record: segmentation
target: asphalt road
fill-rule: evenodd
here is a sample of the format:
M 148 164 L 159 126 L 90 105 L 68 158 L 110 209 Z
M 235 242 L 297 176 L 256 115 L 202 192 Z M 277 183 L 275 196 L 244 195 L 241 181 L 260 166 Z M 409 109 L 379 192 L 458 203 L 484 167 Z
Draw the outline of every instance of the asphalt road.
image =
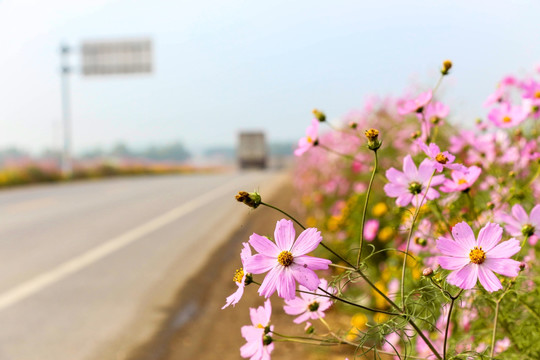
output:
M 201 269 L 211 251 L 223 242 L 233 230 L 237 230 L 249 209 L 233 200 L 233 195 L 240 190 L 260 189 L 262 193 L 277 191 L 284 174 L 268 171 L 207 175 L 190 175 L 131 178 L 57 185 L 39 186 L 0 191 L 0 360 L 124 360 L 134 347 L 150 338 L 163 320 L 167 309 L 180 285 Z

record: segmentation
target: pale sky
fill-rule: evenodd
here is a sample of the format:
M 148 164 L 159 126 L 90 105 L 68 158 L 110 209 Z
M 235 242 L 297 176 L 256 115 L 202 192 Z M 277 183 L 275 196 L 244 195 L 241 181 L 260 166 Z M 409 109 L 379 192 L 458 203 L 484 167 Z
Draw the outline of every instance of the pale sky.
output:
M 76 152 L 121 141 L 138 146 L 178 140 L 195 149 L 210 145 L 235 144 L 237 129 L 263 129 L 273 141 L 294 140 L 303 135 L 314 107 L 323 109 L 331 119 L 337 119 L 352 109 L 362 107 L 365 96 L 403 93 L 413 83 L 432 85 L 436 82 L 441 61 L 450 58 L 456 65 L 442 88 L 443 100 L 452 108 L 452 120 L 470 124 L 485 112 L 481 105 L 502 75 L 530 73 L 540 62 L 540 1 L 514 1 L 307 1 L 199 0 L 195 1 L 125 0 L 0 0 L 0 147 L 15 146 L 37 151 L 45 147 L 59 147 L 61 143 L 61 110 L 58 48 L 62 40 L 77 49 L 83 40 L 150 37 L 154 44 L 155 71 L 152 75 L 85 78 L 78 73 L 72 76 L 73 144 Z M 71 57 L 72 65 L 78 66 L 80 59 L 77 51 Z

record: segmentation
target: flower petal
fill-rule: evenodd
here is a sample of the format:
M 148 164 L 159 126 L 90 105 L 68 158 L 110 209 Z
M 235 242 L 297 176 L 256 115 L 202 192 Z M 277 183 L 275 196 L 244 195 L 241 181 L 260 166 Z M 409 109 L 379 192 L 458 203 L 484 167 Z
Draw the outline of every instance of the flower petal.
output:
M 437 259 L 439 263 L 439 264 L 443 269 L 450 270 L 458 270 L 470 263 L 470 259 L 469 258 L 461 257 L 439 256 Z
M 460 243 L 451 239 L 446 238 L 441 236 L 436 242 L 436 247 L 445 255 L 469 259 L 470 248 L 464 246 Z
M 476 284 L 478 277 L 478 264 L 470 263 L 461 269 L 453 272 L 446 278 L 447 282 L 458 287 L 462 289 L 472 289 Z
M 455 240 L 459 243 L 464 247 L 468 249 L 473 249 L 477 245 L 475 237 L 471 227 L 465 222 L 461 222 L 457 224 L 452 228 L 452 234 Z
M 523 208 L 520 204 L 515 204 L 512 208 L 512 213 L 515 218 L 519 221 L 521 225 L 528 223 L 529 218 L 527 214 Z
M 286 300 L 291 300 L 295 298 L 296 283 L 295 282 L 295 272 L 291 266 L 287 267 L 280 272 L 279 278 L 277 282 L 277 294 L 281 297 Z
M 292 256 L 298 256 L 303 255 L 312 251 L 319 245 L 322 240 L 321 232 L 314 228 L 308 228 L 301 233 L 291 249 Z
M 489 223 L 481 229 L 478 235 L 478 240 L 477 238 L 478 246 L 480 247 L 486 252 L 488 252 L 496 246 L 502 238 L 502 234 L 503 230 L 501 226 L 497 224 L 493 223 Z
M 419 164 L 418 173 L 418 177 L 420 182 L 427 182 L 433 173 L 434 169 L 433 162 L 429 159 L 424 159 L 420 165 Z
M 276 241 L 277 247 L 281 250 L 289 250 L 289 252 L 292 247 L 295 239 L 295 231 L 293 223 L 291 220 L 282 219 L 277 222 L 275 229 L 274 236 L 274 240 Z
M 328 266 L 332 263 L 331 260 L 305 255 L 301 255 L 294 258 L 293 264 L 295 264 L 313 270 L 323 270 L 328 269 Z
M 293 263 L 290 267 L 291 272 L 294 277 L 298 282 L 300 284 L 304 286 L 311 291 L 317 290 L 320 280 L 314 272 L 310 269 L 306 267 Z M 293 297 L 294 299 L 294 292 Z
M 403 172 L 400 171 L 394 168 L 391 168 L 386 171 L 386 176 L 390 182 L 400 184 L 406 186 L 408 185 L 408 180 Z
M 250 237 L 249 244 L 258 252 L 264 255 L 277 258 L 277 257 L 281 251 L 276 245 L 276 244 L 271 241 L 267 238 L 257 234 L 253 233 Z
M 492 271 L 508 277 L 514 277 L 518 275 L 520 271 L 520 262 L 512 259 L 492 258 L 487 258 L 482 265 Z
M 493 292 L 502 289 L 502 286 L 499 280 L 492 271 L 485 266 L 483 266 L 485 263 L 478 267 L 478 278 L 483 287 L 489 292 Z
M 258 291 L 258 293 L 268 299 L 276 290 L 280 275 L 284 268 L 275 267 L 270 270 L 264 279 Z
M 411 155 L 408 155 L 404 158 L 403 163 L 403 168 L 405 176 L 406 176 L 409 180 L 416 179 L 418 175 L 418 172 L 416 166 L 413 161 Z
M 530 223 L 538 230 L 540 229 L 540 204 L 538 205 L 536 205 L 531 211 L 529 219 Z
M 404 207 L 408 205 L 411 201 L 413 198 L 413 194 L 409 193 L 404 193 L 406 194 L 401 194 L 396 200 L 396 204 L 399 206 Z
M 264 273 L 270 270 L 278 265 L 277 259 L 273 257 L 269 257 L 265 255 L 261 254 L 257 254 L 245 260 L 244 266 L 244 270 L 246 273 L 259 274 Z
M 521 248 L 520 243 L 518 240 L 512 238 L 512 239 L 502 242 L 496 246 L 486 253 L 486 258 L 495 258 L 499 259 L 504 258 L 508 258 L 514 255 L 519 252 Z
M 387 196 L 392 197 L 397 197 L 403 194 L 408 194 L 409 192 L 406 186 L 404 185 L 393 183 L 388 183 L 384 186 L 384 190 Z

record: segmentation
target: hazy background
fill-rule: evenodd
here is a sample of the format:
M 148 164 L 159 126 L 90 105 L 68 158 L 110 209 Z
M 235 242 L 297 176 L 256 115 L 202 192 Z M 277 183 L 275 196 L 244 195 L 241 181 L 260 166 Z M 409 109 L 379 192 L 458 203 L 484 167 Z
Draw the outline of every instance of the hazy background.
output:
M 266 131 L 271 142 L 293 142 L 304 133 L 314 107 L 323 109 L 332 120 L 361 105 L 369 94 L 401 94 L 412 84 L 431 86 L 436 82 L 441 61 L 449 58 L 456 64 L 440 92 L 451 107 L 454 121 L 467 123 L 484 114 L 481 104 L 504 74 L 532 72 L 540 61 L 539 1 L 379 1 L 274 1 L 210 0 L 186 1 L 134 0 L 0 0 L 0 149 L 13 146 L 37 152 L 46 148 L 59 149 L 62 140 L 59 64 L 59 45 L 64 42 L 76 48 L 70 62 L 78 69 L 80 59 L 78 48 L 82 40 L 150 37 L 154 44 L 154 73 L 150 75 L 83 78 L 78 72 L 72 76 L 73 148 L 77 154 L 99 147 L 109 149 L 121 141 L 135 148 L 179 141 L 194 152 L 213 146 L 234 145 L 238 129 L 258 129 Z

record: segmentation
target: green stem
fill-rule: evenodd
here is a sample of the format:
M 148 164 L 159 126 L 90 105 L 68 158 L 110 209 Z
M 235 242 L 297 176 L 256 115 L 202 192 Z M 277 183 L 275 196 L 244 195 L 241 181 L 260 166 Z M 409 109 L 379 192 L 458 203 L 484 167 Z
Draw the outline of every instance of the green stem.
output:
M 524 236 L 524 238 L 521 244 L 521 247 L 517 255 L 514 256 L 516 257 L 514 258 L 519 259 L 520 256 L 523 250 L 523 249 L 529 238 L 528 234 L 527 236 Z
M 360 237 L 359 250 L 358 254 L 356 267 L 358 268 L 360 264 L 361 260 L 364 240 L 364 230 L 366 214 L 370 195 L 374 179 L 377 169 L 378 165 L 378 161 L 377 150 L 374 150 L 374 157 L 375 157 L 373 170 L 371 176 L 366 194 L 366 196 L 363 210 L 362 217 L 360 232 Z
M 395 313 L 379 309 L 375 309 L 364 306 L 339 297 L 331 293 L 320 287 L 319 286 L 319 290 L 323 291 L 327 296 L 328 297 L 337 300 L 346 304 L 361 308 L 365 310 L 377 313 L 383 313 L 389 315 L 395 316 L 399 316 L 401 314 L 399 313 Z M 320 296 L 321 296 L 321 294 L 311 293 L 307 293 L 310 294 Z M 302 292 L 306 293 L 308 292 L 306 292 L 302 291 Z
M 424 194 L 419 204 L 417 204 L 408 235 L 405 253 L 402 266 L 401 283 L 401 294 L 402 308 L 405 312 L 405 295 L 404 297 L 405 289 L 405 280 L 406 264 L 409 253 L 410 242 L 414 228 L 415 223 L 419 214 L 421 208 L 426 198 L 431 185 L 432 180 L 435 174 L 436 170 L 434 170 L 429 180 Z
M 307 228 L 303 225 L 291 215 L 281 209 L 274 206 L 261 201 L 261 203 L 260 204 L 271 208 L 280 212 L 291 219 L 292 220 L 297 224 L 304 230 Z M 326 245 L 326 244 L 321 241 L 320 245 L 330 252 L 335 256 L 348 265 L 349 267 L 354 268 L 354 265 L 353 265 Z
M 502 296 L 496 303 L 495 314 L 493 324 L 493 329 L 492 333 L 491 346 L 490 356 L 493 360 L 494 355 L 495 345 L 496 333 L 497 329 L 497 325 L 499 310 L 500 301 L 502 300 Z
M 419 336 L 423 339 L 426 344 L 437 358 L 437 359 L 442 360 L 442 358 L 431 342 L 422 332 L 416 323 L 393 301 L 385 294 L 379 289 L 378 289 L 376 285 L 372 283 L 362 271 L 359 268 L 357 271 L 364 280 L 373 289 L 380 295 L 402 315 L 399 315 L 406 319 L 411 326 L 415 329 Z
M 446 325 L 444 341 L 443 350 L 443 359 L 446 360 L 447 358 L 447 345 L 449 329 L 449 324 L 450 326 L 452 312 L 455 301 L 460 296 L 463 291 L 463 289 L 461 289 L 458 294 L 454 297 L 455 296 L 451 296 L 451 301 Z

